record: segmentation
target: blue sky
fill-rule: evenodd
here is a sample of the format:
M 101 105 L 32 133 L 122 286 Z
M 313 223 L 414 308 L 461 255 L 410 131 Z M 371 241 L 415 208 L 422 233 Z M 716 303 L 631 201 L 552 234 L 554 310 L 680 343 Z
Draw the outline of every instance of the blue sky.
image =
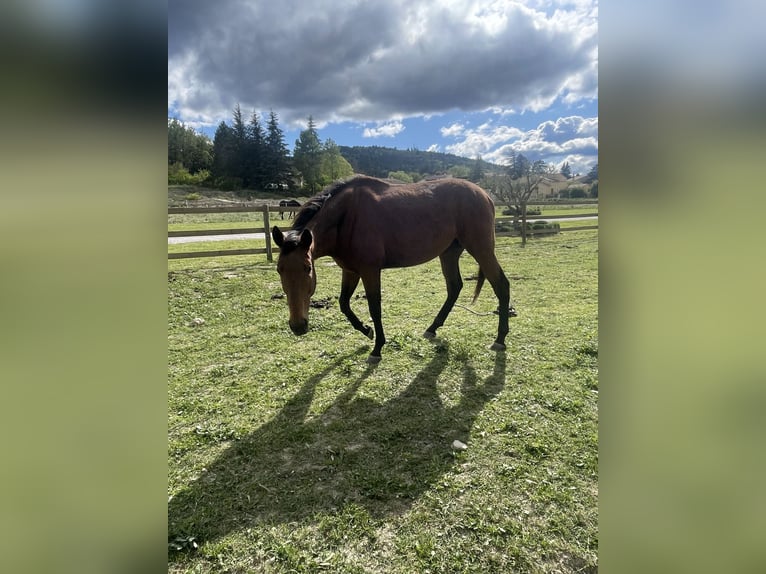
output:
M 239 103 L 246 118 L 254 111 L 266 118 L 272 108 L 277 114 L 290 149 L 311 114 L 323 141 L 331 137 L 338 145 L 370 145 L 440 151 L 502 163 L 510 150 L 560 166 L 566 160 L 576 173 L 586 173 L 598 160 L 598 2 L 587 0 L 330 0 L 265 2 L 248 0 L 168 0 L 168 115 L 212 136 L 221 120 L 230 123 L 234 106 Z

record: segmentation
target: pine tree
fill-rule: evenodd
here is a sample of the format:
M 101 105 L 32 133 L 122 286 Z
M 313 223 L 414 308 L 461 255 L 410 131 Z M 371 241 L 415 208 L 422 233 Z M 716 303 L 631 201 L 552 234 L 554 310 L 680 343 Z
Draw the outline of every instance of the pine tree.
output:
M 241 179 L 243 188 L 250 187 L 251 184 L 248 172 L 248 153 L 247 128 L 243 119 L 239 103 L 237 103 L 233 115 L 233 120 L 232 131 L 235 151 L 234 154 L 235 158 L 232 167 L 233 172 L 231 176 Z
M 598 180 L 598 163 L 596 163 L 590 170 L 586 177 L 587 178 L 583 181 L 589 182 L 587 183 L 593 182 Z
M 217 128 L 214 138 L 213 145 L 213 150 L 212 175 L 216 178 L 227 178 L 234 177 L 232 169 L 236 159 L 235 154 L 236 149 L 235 144 L 235 138 L 231 128 L 226 123 L 222 121 Z
M 251 118 L 246 128 L 246 168 L 248 175 L 248 181 L 251 187 L 257 189 L 263 189 L 267 181 L 266 170 L 267 163 L 266 144 L 266 139 L 264 131 L 259 119 L 257 112 L 253 111 Z
M 469 178 L 471 181 L 478 184 L 484 177 L 485 171 L 485 166 L 481 156 L 477 156 L 471 170 Z
M 278 115 L 271 109 L 269 120 L 267 124 L 267 134 L 265 138 L 265 182 L 280 185 L 289 185 L 291 182 L 291 166 L 287 147 L 284 141 L 284 134 L 278 123 Z

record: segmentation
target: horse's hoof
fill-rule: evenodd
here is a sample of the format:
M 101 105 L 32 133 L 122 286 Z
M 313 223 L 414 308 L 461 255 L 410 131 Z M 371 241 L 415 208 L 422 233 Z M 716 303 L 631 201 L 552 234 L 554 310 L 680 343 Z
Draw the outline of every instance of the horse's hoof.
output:
M 375 339 L 374 338 L 374 329 L 368 326 L 366 329 L 365 336 L 371 340 Z
M 431 340 L 435 338 L 436 336 L 437 335 L 433 332 L 429 331 L 425 331 L 422 336 L 426 339 Z
M 495 342 L 491 345 L 490 350 L 495 351 L 504 351 L 506 350 L 506 346 L 507 345 Z
M 381 361 L 381 356 L 379 356 L 369 355 L 367 359 L 367 363 L 372 365 L 377 364 Z

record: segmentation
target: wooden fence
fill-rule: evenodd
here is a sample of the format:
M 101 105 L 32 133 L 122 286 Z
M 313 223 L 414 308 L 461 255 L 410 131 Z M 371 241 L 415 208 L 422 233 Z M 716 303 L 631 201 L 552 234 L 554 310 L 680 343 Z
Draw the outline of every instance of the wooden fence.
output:
M 168 208 L 168 214 L 201 214 L 259 212 L 263 215 L 263 227 L 243 228 L 231 228 L 210 230 L 188 231 L 168 231 L 168 237 L 187 237 L 234 234 L 265 233 L 266 248 L 233 249 L 225 250 L 168 253 L 168 259 L 194 258 L 220 256 L 265 254 L 269 262 L 273 261 L 272 247 L 270 231 L 271 227 L 269 214 L 291 212 L 296 208 L 288 208 L 263 204 L 259 205 L 244 205 L 204 207 L 182 207 Z
M 243 205 L 203 207 L 174 207 L 168 208 L 168 214 L 204 214 L 227 213 L 263 213 L 263 226 L 246 228 L 229 228 L 209 230 L 187 231 L 168 231 L 168 237 L 186 237 L 264 233 L 266 248 L 254 248 L 168 253 L 168 259 L 177 259 L 242 255 L 265 254 L 269 262 L 273 261 L 271 232 L 270 213 L 280 213 L 291 212 L 293 208 L 265 205 Z M 527 217 L 528 224 L 543 220 L 589 217 L 598 216 L 597 213 L 579 215 L 552 215 L 547 217 L 539 216 Z M 598 224 L 563 228 L 558 231 L 564 232 L 593 229 L 598 229 Z M 528 236 L 550 234 L 550 229 L 539 229 L 529 228 Z M 520 231 L 496 231 L 496 237 L 519 236 Z M 496 217 L 496 222 L 513 221 L 513 216 Z

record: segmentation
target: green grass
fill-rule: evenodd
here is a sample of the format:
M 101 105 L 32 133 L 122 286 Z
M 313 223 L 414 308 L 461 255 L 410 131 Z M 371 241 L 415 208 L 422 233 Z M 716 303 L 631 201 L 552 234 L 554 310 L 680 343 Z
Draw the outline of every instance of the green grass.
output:
M 443 301 L 445 290 L 437 259 L 421 267 L 383 271 L 383 318 L 388 341 L 380 364 L 372 368 L 364 362 L 372 344 L 349 326 L 336 305 L 341 273 L 330 259 L 319 259 L 316 301 L 326 300 L 330 306 L 311 310 L 309 334 L 298 339 L 288 331 L 286 305 L 275 268 L 261 256 L 168 261 L 169 342 L 168 423 L 170 572 L 566 572 L 597 571 L 598 376 L 597 231 L 584 231 L 537 239 L 521 249 L 518 238 L 498 238 L 497 254 L 510 280 L 517 317 L 512 319 L 506 354 L 488 351 L 497 329 L 496 300 L 488 284 L 472 311 L 456 306 L 434 343 L 420 337 Z M 466 255 L 461 262 L 464 278 L 475 274 L 476 263 Z M 468 306 L 474 283 L 468 280 L 458 303 Z M 368 317 L 362 295 L 351 301 L 360 316 Z M 469 446 L 457 453 L 450 446 L 456 438 Z
M 233 239 L 231 240 L 207 241 L 197 241 L 188 243 L 168 244 L 168 253 L 180 253 L 208 251 L 216 251 L 259 248 L 265 248 L 266 244 L 265 239 Z M 227 265 L 232 264 L 228 260 L 235 256 L 227 256 L 227 262 L 217 257 L 214 261 L 219 265 Z M 255 257 L 261 258 L 265 260 L 265 254 L 259 256 L 250 256 L 249 262 Z

